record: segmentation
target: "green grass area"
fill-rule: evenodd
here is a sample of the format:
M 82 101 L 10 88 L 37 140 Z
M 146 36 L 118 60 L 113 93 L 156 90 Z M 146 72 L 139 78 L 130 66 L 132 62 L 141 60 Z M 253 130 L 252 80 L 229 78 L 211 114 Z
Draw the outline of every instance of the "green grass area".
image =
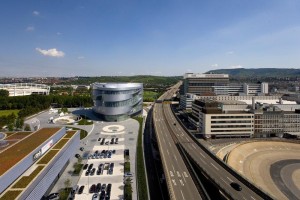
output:
M 79 175 L 81 170 L 83 166 L 83 164 L 75 163 L 74 165 L 74 169 L 73 174 L 75 175 Z
M 17 196 L 23 191 L 21 190 L 8 190 L 0 199 L 1 200 L 8 200 L 17 199 Z
M 60 149 L 70 140 L 67 138 L 63 138 L 52 148 L 55 149 Z
M 75 131 L 67 131 L 66 135 L 63 137 L 67 139 L 68 137 L 69 139 L 73 137 L 73 135 L 77 132 Z
M 37 163 L 38 164 L 46 164 L 60 151 L 58 150 L 49 150 L 51 151 L 47 152 L 48 153 L 44 155 Z
M 59 200 L 67 200 L 70 192 L 71 192 L 72 188 L 64 188 L 60 190 L 59 195 Z
M 6 116 L 12 114 L 10 113 L 14 113 L 17 117 L 20 110 L 0 110 L 0 118 L 2 116 Z
M 137 170 L 137 177 L 136 177 L 138 184 L 138 199 L 142 199 L 147 200 L 148 198 L 147 185 L 146 181 L 146 177 L 145 170 L 143 153 L 142 142 L 142 132 L 143 118 L 141 117 L 137 117 L 133 118 L 136 119 L 139 123 L 139 129 L 137 145 L 137 164 L 136 162 Z
M 72 130 L 80 130 L 80 140 L 81 140 L 87 136 L 88 132 L 82 129 L 71 127 L 65 127 L 68 128 L 72 128 Z
M 125 172 L 130 172 L 130 162 L 125 162 L 124 165 L 124 172 L 127 173 Z
M 45 166 L 39 166 L 28 176 L 24 176 L 20 179 L 18 179 L 20 180 L 11 187 L 13 188 L 26 188 L 28 185 L 37 175 L 44 167 Z
M 82 118 L 84 119 L 81 119 L 78 123 L 78 125 L 92 125 L 93 123 L 93 121 L 86 119 Z
M 159 96 L 159 93 L 151 91 L 144 91 L 143 96 L 143 101 L 146 102 L 152 102 L 156 100 Z
M 125 180 L 124 191 L 124 199 L 127 200 L 132 200 L 132 191 L 131 180 L 132 179 L 128 178 Z

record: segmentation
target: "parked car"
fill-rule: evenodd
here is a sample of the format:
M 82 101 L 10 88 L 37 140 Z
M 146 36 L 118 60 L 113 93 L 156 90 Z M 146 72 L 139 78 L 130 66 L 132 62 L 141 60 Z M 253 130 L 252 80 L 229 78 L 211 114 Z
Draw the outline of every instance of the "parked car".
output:
M 97 193 L 101 191 L 101 183 L 98 183 L 96 187 L 96 191 Z
M 115 144 L 119 144 L 118 143 L 119 138 L 116 138 L 115 140 Z
M 104 200 L 105 198 L 105 191 L 101 191 L 100 196 L 100 200 Z
M 78 154 L 75 154 L 76 159 L 77 158 L 78 158 L 82 157 Z
M 83 151 L 84 149 L 84 147 L 81 147 L 80 150 Z
M 110 144 L 114 144 L 114 138 L 112 138 Z
M 102 184 L 101 189 L 101 191 L 105 191 L 106 187 L 106 184 Z
M 47 199 L 50 200 L 58 200 L 59 198 L 59 193 L 53 193 L 49 195 L 48 195 Z
M 84 189 L 84 185 L 83 185 L 79 188 L 78 193 L 78 194 L 82 194 L 82 193 Z
M 93 168 L 93 163 L 91 163 L 88 168 L 89 170 Z
M 79 185 L 75 185 L 74 187 L 73 185 L 72 194 L 74 194 L 78 191 L 79 187 Z
M 98 200 L 99 199 L 98 194 L 99 193 L 95 193 L 94 195 L 93 193 L 92 200 Z
M 83 166 L 83 170 L 86 170 L 88 168 L 88 164 L 86 164 Z
M 95 168 L 93 168 L 90 173 L 90 174 L 92 177 L 95 173 Z
M 126 172 L 124 175 L 124 177 L 132 177 L 134 175 L 130 172 Z
M 96 189 L 96 185 L 94 183 L 90 188 L 89 192 L 91 193 L 95 193 Z

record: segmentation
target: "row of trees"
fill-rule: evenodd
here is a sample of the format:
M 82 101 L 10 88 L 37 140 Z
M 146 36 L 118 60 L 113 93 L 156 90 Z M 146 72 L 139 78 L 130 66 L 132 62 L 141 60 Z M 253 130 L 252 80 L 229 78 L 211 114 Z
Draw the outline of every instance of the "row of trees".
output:
M 29 112 L 28 110 L 36 109 L 41 110 L 48 108 L 52 105 L 56 105 L 58 107 L 81 107 L 79 106 L 89 107 L 93 105 L 93 104 L 92 100 L 90 96 L 62 96 L 50 95 L 46 96 L 42 95 L 32 95 L 28 96 L 21 96 L 13 97 L 1 96 L 0 99 L 0 110 L 22 109 L 28 109 L 23 112 L 27 113 Z M 21 114 L 23 113 L 20 110 Z
M 0 127 L 2 127 L 6 125 L 7 125 L 8 130 L 11 131 L 16 128 L 17 129 L 23 129 L 24 123 L 24 119 L 21 117 L 17 117 L 13 112 L 12 114 L 5 116 L 7 115 L 1 116 L 0 117 Z

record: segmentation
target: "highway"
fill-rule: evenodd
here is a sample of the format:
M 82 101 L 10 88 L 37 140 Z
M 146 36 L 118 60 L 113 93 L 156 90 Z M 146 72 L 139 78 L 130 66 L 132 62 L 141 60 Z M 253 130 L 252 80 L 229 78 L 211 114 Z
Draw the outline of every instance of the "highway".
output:
M 155 128 L 157 132 L 159 148 L 163 161 L 164 171 L 171 181 L 180 182 L 180 177 L 175 176 L 173 171 L 186 170 L 180 155 L 176 147 L 175 143 L 178 142 L 192 159 L 194 160 L 204 173 L 207 176 L 215 183 L 223 194 L 229 199 L 244 200 L 272 199 L 270 197 L 262 195 L 253 190 L 235 177 L 236 176 L 222 166 L 212 157 L 213 155 L 209 154 L 197 143 L 193 139 L 178 122 L 171 109 L 170 104 L 162 103 L 159 104 L 155 104 L 154 111 L 154 118 Z M 180 83 L 178 83 L 165 93 L 161 97 L 159 100 L 164 99 L 170 99 L 179 87 Z M 170 182 L 169 180 L 168 184 L 171 194 L 175 196 L 173 199 L 182 199 L 180 195 Z M 242 191 L 238 191 L 231 187 L 230 183 L 235 182 L 242 186 Z M 191 195 L 192 191 L 184 191 L 185 187 L 182 185 L 181 189 L 183 194 L 186 192 Z M 186 185 L 191 189 L 193 182 L 190 182 Z M 187 198 L 184 199 L 197 199 L 191 197 Z
M 154 111 L 153 116 L 157 139 L 164 170 L 167 183 L 169 191 L 170 199 L 186 200 L 197 199 L 202 199 L 196 187 L 186 166 L 177 148 L 165 123 L 164 115 L 162 111 L 162 104 L 154 104 Z

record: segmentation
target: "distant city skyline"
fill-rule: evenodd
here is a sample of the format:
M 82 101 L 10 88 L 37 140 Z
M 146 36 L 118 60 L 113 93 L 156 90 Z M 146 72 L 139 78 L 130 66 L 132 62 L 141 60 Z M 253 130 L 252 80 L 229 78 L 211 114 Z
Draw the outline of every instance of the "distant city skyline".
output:
M 89 0 L 39 1 L 35 0 L 21 1 L 13 0 L 2 2 L 0 9 L 0 61 L 1 77 L 7 76 L 16 77 L 40 77 L 105 76 L 151 75 L 168 76 L 179 76 L 189 72 L 202 73 L 213 69 L 236 68 L 300 68 L 300 1 L 296 0 L 257 0 L 251 1 L 239 0 L 217 1 L 189 1 L 171 0 L 161 1 L 157 0 L 149 1 L 126 0 L 122 1 L 112 0 Z

